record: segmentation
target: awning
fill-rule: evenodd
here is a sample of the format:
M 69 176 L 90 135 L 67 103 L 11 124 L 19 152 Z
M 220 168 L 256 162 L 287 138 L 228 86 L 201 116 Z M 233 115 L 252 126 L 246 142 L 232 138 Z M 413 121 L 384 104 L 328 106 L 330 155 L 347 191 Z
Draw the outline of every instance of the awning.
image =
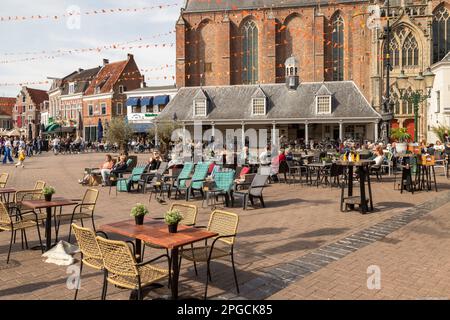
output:
M 50 132 L 54 131 L 59 128 L 60 128 L 60 125 L 56 123 L 52 123 L 54 124 L 51 124 L 45 128 L 45 132 Z
M 156 96 L 153 101 L 153 105 L 165 105 L 169 103 L 170 97 L 167 95 L 164 95 L 160 96 Z
M 135 133 L 149 133 L 150 129 L 154 127 L 154 124 L 150 123 L 130 123 L 131 128 L 132 128 Z
M 153 97 L 143 97 L 141 100 L 141 106 L 152 106 L 153 104 Z
M 57 125 L 50 131 L 46 131 L 42 133 L 45 135 L 51 134 L 66 133 L 73 133 L 76 131 L 76 127 L 61 127 L 58 125 Z
M 136 97 L 137 98 L 128 98 L 127 101 L 126 105 L 129 106 L 139 106 L 140 104 L 140 98 Z

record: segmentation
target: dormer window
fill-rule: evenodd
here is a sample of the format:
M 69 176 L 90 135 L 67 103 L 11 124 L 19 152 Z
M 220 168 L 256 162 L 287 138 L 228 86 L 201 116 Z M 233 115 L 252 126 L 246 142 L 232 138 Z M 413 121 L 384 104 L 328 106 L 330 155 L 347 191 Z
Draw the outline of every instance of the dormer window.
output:
M 194 100 L 193 105 L 194 112 L 194 116 L 198 117 L 201 116 L 207 116 L 207 100 L 205 99 L 196 99 L 198 100 Z
M 119 85 L 119 89 L 118 87 L 119 91 L 119 94 L 123 94 L 124 92 L 124 86 L 123 85 Z
M 96 86 L 95 89 L 95 94 L 99 94 L 101 89 L 100 90 L 100 86 Z
M 252 98 L 252 115 L 257 115 L 255 116 L 262 115 L 266 115 L 266 99 L 264 98 Z
M 321 96 L 316 96 L 316 113 L 319 114 L 330 114 L 331 112 L 331 96 L 329 95 L 325 95 Z
M 75 92 L 75 83 L 71 82 L 73 83 L 69 83 L 69 94 L 74 94 Z

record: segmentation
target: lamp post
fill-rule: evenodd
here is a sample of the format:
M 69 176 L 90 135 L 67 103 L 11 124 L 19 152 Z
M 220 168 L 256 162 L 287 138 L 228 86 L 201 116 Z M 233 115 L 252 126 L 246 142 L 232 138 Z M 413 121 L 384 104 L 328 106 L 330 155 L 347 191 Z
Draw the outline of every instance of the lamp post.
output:
M 435 74 L 432 73 L 430 68 L 426 68 L 428 69 L 423 73 L 421 72 L 413 79 L 415 90 L 412 90 L 409 86 L 409 78 L 402 69 L 401 74 L 397 77 L 397 86 L 400 92 L 400 98 L 404 101 L 406 101 L 413 104 L 414 112 L 414 141 L 418 143 L 419 116 L 419 104 L 425 101 L 429 98 L 431 93 L 431 89 L 433 85 Z

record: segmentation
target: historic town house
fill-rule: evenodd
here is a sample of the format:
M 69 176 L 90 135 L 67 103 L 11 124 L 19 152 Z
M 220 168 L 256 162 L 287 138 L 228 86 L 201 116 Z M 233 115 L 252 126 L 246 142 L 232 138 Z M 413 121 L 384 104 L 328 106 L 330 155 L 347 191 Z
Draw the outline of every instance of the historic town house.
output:
M 298 59 L 300 67 L 299 74 L 301 81 L 310 82 L 353 80 L 372 106 L 380 111 L 385 94 L 383 50 L 385 37 L 386 13 L 384 3 L 358 0 L 317 1 L 299 0 L 272 1 L 252 0 L 193 1 L 187 0 L 176 25 L 177 35 L 177 87 L 281 83 L 285 82 L 285 60 L 292 55 Z M 442 59 L 450 48 L 450 22 L 449 18 L 450 4 L 446 1 L 391 0 L 390 18 L 393 36 L 389 44 L 391 50 L 393 94 L 395 118 L 392 126 L 403 126 L 414 132 L 413 109 L 408 103 L 400 101 L 395 79 L 403 68 L 412 79 L 432 64 Z M 369 21 L 368 7 L 377 4 L 381 7 L 379 24 Z M 419 134 L 426 135 L 426 108 L 421 105 Z

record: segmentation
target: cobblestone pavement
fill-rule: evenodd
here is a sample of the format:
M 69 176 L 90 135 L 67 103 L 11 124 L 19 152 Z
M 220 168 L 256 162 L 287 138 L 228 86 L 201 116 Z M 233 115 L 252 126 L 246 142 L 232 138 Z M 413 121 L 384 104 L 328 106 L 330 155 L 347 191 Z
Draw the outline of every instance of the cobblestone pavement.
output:
M 266 298 L 278 299 L 359 298 L 446 297 L 450 274 L 446 262 L 450 257 L 445 254 L 448 237 L 445 227 L 450 223 L 445 214 L 448 210 L 449 185 L 445 177 L 438 175 L 438 192 L 399 193 L 394 187 L 392 179 L 385 177 L 382 182 L 373 182 L 375 213 L 364 215 L 354 212 L 343 213 L 339 211 L 340 191 L 336 188 L 281 184 L 271 185 L 265 192 L 267 208 L 243 210 L 238 208 L 226 209 L 239 214 L 240 222 L 235 252 L 241 294 L 236 296 L 230 263 L 227 259 L 211 263 L 213 282 L 210 287 L 209 298 L 239 299 Z M 67 267 L 44 263 L 39 251 L 21 250 L 20 242 L 14 245 L 10 265 L 5 265 L 10 234 L 0 232 L 0 299 L 72 299 L 74 292 L 67 288 Z M 59 155 L 44 154 L 27 160 L 24 169 L 7 165 L 0 169 L 11 174 L 8 186 L 26 189 L 32 187 L 38 178 L 57 188 L 57 195 L 68 197 L 81 197 L 86 188 L 76 184 L 85 167 L 97 166 L 102 162 L 103 154 Z M 96 225 L 127 219 L 131 208 L 136 202 L 148 203 L 148 195 L 121 193 L 117 196 L 108 194 L 109 188 L 101 188 L 96 214 Z M 180 279 L 180 295 L 202 298 L 206 269 L 203 264 L 198 267 L 200 276 L 196 277 L 191 264 L 184 261 Z M 102 280 L 101 274 L 85 268 L 82 278 L 82 287 L 79 294 L 79 299 L 99 299 Z M 368 276 L 366 270 L 369 265 L 378 265 L 381 269 L 381 290 L 368 290 L 366 284 Z M 108 299 L 128 299 L 130 292 L 109 286 Z M 150 217 L 160 217 L 168 207 L 153 201 L 149 204 Z M 154 298 L 170 294 L 169 290 L 165 287 L 152 290 L 147 297 Z M 200 209 L 199 224 L 206 225 L 211 209 Z M 414 287 L 423 285 L 431 281 L 434 293 Z M 32 245 L 36 244 L 37 234 L 29 231 L 28 238 Z M 159 250 L 146 250 L 146 258 L 159 255 Z M 62 225 L 61 234 L 63 238 L 67 236 L 69 225 Z M 408 277 L 414 277 L 414 283 L 409 286 Z M 201 201 L 191 201 L 200 207 Z M 145 161 L 145 155 L 139 158 Z

